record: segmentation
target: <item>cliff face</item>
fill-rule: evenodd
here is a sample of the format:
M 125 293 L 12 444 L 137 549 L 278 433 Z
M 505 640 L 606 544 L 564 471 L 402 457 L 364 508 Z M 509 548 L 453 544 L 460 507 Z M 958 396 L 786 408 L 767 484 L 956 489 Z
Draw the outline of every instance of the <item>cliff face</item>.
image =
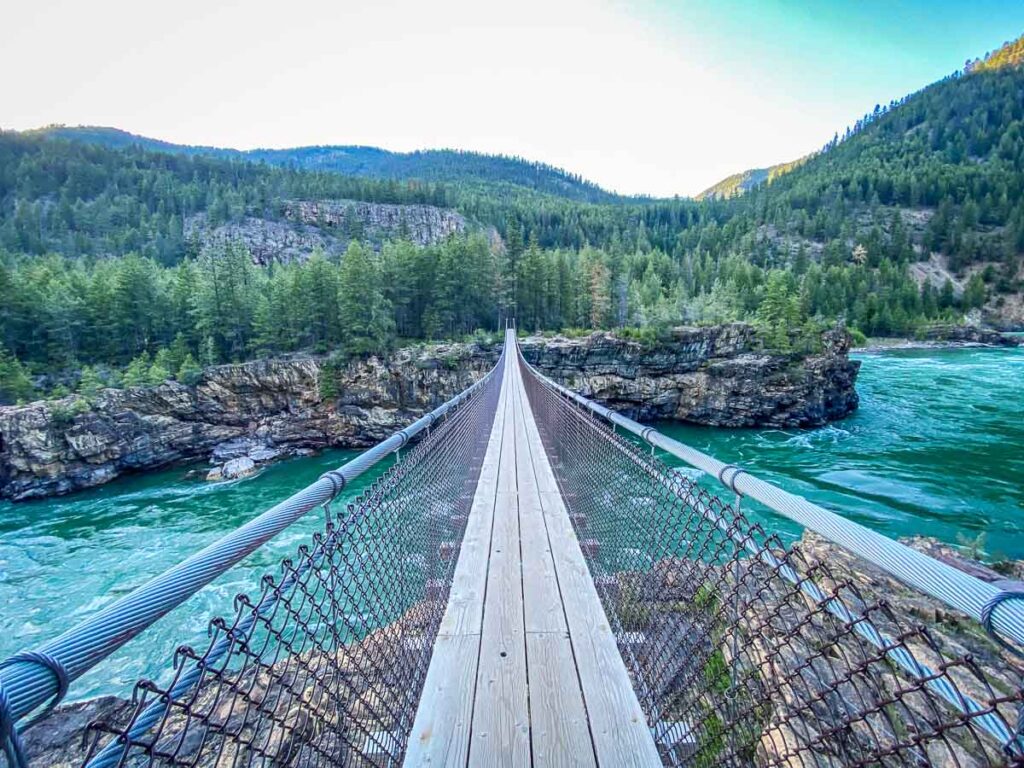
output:
M 0 496 L 16 500 L 64 493 L 105 483 L 121 474 L 214 457 L 218 462 L 249 454 L 260 462 L 302 450 L 331 446 L 360 447 L 372 445 L 468 386 L 486 369 L 489 355 L 471 346 L 460 349 L 468 365 L 452 367 L 438 360 L 448 351 L 443 346 L 420 354 L 407 349 L 386 360 L 374 358 L 349 364 L 339 375 L 343 388 L 337 400 L 325 401 L 320 396 L 322 361 L 311 358 L 281 359 L 210 368 L 194 388 L 170 381 L 155 387 L 103 390 L 86 410 L 76 414 L 72 399 L 0 408 Z
M 157 387 L 103 390 L 90 404 L 74 399 L 0 408 L 0 497 L 22 499 L 60 494 L 105 483 L 123 473 L 212 458 L 218 464 L 245 457 L 257 464 L 288 454 L 331 446 L 356 448 L 372 445 L 468 386 L 493 366 L 499 347 L 453 344 L 400 350 L 388 358 L 353 361 L 336 373 L 311 356 L 209 368 L 195 387 L 169 381 Z M 522 346 L 525 358 L 549 376 L 637 419 L 675 419 L 720 426 L 813 426 L 844 416 L 856 407 L 855 379 L 859 363 L 847 359 L 848 341 L 844 334 L 827 334 L 824 353 L 801 359 L 762 353 L 752 327 L 738 324 L 702 329 L 680 329 L 672 342 L 648 347 L 600 333 L 584 339 L 524 339 Z M 322 398 L 325 376 L 330 376 L 338 397 Z
M 385 241 L 404 237 L 421 246 L 436 244 L 455 234 L 461 234 L 472 228 L 465 218 L 454 210 L 425 205 L 404 205 L 349 201 L 290 201 L 283 202 L 284 221 L 249 216 L 212 227 L 205 213 L 194 214 L 184 221 L 184 234 L 197 250 L 207 246 L 229 243 L 241 243 L 250 253 L 254 263 L 264 265 L 279 262 L 305 261 L 317 248 L 334 257 L 343 253 L 352 240 L 364 242 L 379 250 Z M 496 244 L 501 241 L 494 228 L 487 228 L 487 234 Z
M 739 323 L 706 328 L 677 328 L 672 342 L 648 347 L 600 333 L 583 340 L 554 339 L 542 344 L 528 339 L 523 345 L 524 357 L 551 378 L 632 418 L 643 421 L 671 419 L 713 426 L 736 427 L 772 426 L 783 427 L 816 427 L 845 416 L 856 408 L 859 400 L 854 386 L 860 363 L 847 358 L 851 340 L 845 332 L 831 331 L 824 334 L 822 353 L 801 358 L 763 352 L 753 327 Z
M 249 217 L 212 227 L 204 213 L 198 213 L 185 220 L 184 233 L 186 239 L 193 241 L 197 251 L 207 246 L 237 243 L 245 247 L 250 253 L 253 263 L 265 266 L 275 262 L 287 263 L 305 261 L 318 248 L 328 255 L 336 255 L 345 251 L 346 242 L 312 226 L 253 217 Z
M 287 219 L 307 225 L 340 230 L 347 236 L 377 242 L 390 237 L 405 237 L 419 245 L 428 245 L 439 242 L 451 235 L 465 232 L 469 225 L 464 217 L 454 210 L 425 205 L 401 205 L 352 201 L 285 201 L 284 214 Z

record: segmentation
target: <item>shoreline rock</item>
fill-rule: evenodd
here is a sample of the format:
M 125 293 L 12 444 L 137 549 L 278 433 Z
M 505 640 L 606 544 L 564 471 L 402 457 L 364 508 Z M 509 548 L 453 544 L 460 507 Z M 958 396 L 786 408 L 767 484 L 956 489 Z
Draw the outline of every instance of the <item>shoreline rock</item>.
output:
M 891 338 L 870 338 L 864 346 L 854 347 L 852 351 L 866 353 L 908 349 L 947 349 L 970 348 L 1008 348 L 1024 346 L 1024 336 L 1015 336 L 1010 333 L 981 327 L 968 325 L 933 328 L 925 332 L 924 337 L 919 339 Z
M 241 476 L 270 461 L 305 451 L 333 447 L 369 448 L 470 385 L 492 367 L 500 352 L 500 346 L 457 343 L 404 348 L 386 357 L 371 357 L 333 366 L 324 357 L 296 356 L 208 368 L 193 387 L 172 381 L 153 387 L 102 390 L 90 403 L 78 397 L 0 408 L 0 498 L 19 500 L 57 495 L 100 485 L 123 474 L 206 460 L 220 466 L 211 479 Z M 733 427 L 779 426 L 808 428 L 842 418 L 858 406 L 854 386 L 860 362 L 848 359 L 850 336 L 840 331 L 825 332 L 820 354 L 802 356 L 765 351 L 755 328 L 741 323 L 711 327 L 675 329 L 670 340 L 647 345 L 601 332 L 579 339 L 530 337 L 520 341 L 524 356 L 545 374 L 632 417 L 644 420 L 674 419 L 699 424 Z M 248 461 L 224 466 L 244 456 Z
M 206 480 L 211 481 L 234 480 L 250 476 L 256 473 L 256 462 L 248 456 L 244 456 L 232 459 L 220 466 L 212 469 L 207 473 Z

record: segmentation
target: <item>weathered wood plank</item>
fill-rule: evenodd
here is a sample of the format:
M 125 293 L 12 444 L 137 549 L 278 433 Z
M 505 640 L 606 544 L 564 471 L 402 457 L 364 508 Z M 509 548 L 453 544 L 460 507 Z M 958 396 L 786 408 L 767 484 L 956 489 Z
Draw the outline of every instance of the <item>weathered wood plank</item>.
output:
M 496 477 L 482 478 L 470 514 L 455 571 L 447 605 L 439 630 L 440 635 L 479 634 L 481 627 L 488 555 L 496 491 Z
M 470 750 L 470 765 L 525 766 L 530 764 L 529 715 L 525 637 L 523 614 L 522 570 L 518 508 L 516 451 L 517 427 L 521 420 L 516 418 L 514 395 L 516 368 L 511 360 L 510 377 L 506 383 L 509 393 L 509 407 L 505 422 L 488 571 Z
M 526 654 L 518 538 L 518 524 L 515 507 L 515 494 L 499 494 L 495 512 L 495 522 L 481 640 L 479 668 L 477 677 L 470 758 L 470 765 L 518 766 L 529 764 L 529 719 Z
M 526 632 L 532 756 L 534 766 L 596 766 L 586 712 L 567 628 L 562 600 L 544 518 L 529 437 L 525 430 L 529 405 L 520 376 L 516 375 L 514 390 L 518 420 L 517 461 L 521 544 L 523 565 L 524 617 Z
M 503 386 L 482 469 L 453 578 L 448 604 L 439 631 L 440 635 L 463 634 L 479 634 L 481 630 L 484 597 L 495 501 L 505 420 L 512 404 L 507 395 L 508 388 Z
M 564 602 L 573 647 L 588 713 L 596 753 L 601 764 L 614 765 L 626 764 L 660 766 L 660 758 L 615 642 L 614 636 L 571 528 L 559 494 L 544 493 L 542 498 L 552 537 L 552 546 L 559 577 L 564 593 L 571 597 Z
M 409 741 L 404 762 L 404 766 L 465 766 L 468 759 L 473 702 L 472 692 L 476 676 L 480 634 L 438 636 L 434 647 L 430 667 Z
M 527 491 L 521 486 L 519 500 L 522 554 L 523 562 L 524 621 L 526 632 L 565 633 L 567 628 L 553 560 L 543 517 L 539 493 L 534 485 Z
M 526 632 L 567 632 L 563 608 L 541 503 L 529 438 L 525 429 L 525 413 L 530 408 L 518 376 L 513 391 L 517 417 L 520 425 L 519 438 L 516 445 L 517 460 L 520 528 L 523 565 L 524 617 Z
M 534 766 L 596 766 L 587 716 L 565 617 L 562 594 L 557 577 L 543 511 L 527 426 L 530 422 L 529 405 L 520 374 L 517 370 L 514 389 L 519 423 L 517 450 L 521 543 L 523 555 L 524 619 L 527 632 L 527 655 L 531 726 L 531 743 Z
M 595 756 L 570 640 L 566 633 L 534 633 L 527 633 L 532 750 L 534 766 L 561 768 L 571 766 L 596 766 Z

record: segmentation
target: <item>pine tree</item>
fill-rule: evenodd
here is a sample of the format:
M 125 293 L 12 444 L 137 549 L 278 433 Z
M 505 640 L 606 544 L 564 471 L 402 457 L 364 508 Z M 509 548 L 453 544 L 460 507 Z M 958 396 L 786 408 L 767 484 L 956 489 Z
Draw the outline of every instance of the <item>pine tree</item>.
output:
M 27 371 L 18 359 L 9 354 L 4 347 L 0 344 L 0 404 L 12 404 L 30 398 L 34 392 L 34 387 Z
M 94 368 L 90 366 L 84 366 L 81 371 L 76 389 L 76 392 L 82 395 L 88 400 L 94 398 L 105 385 L 103 381 Z
M 210 367 L 218 365 L 221 359 L 219 351 L 217 347 L 216 342 L 212 336 L 206 336 L 203 340 L 200 349 L 200 362 L 203 367 Z
M 386 351 L 391 341 L 394 327 L 391 312 L 381 286 L 377 258 L 370 249 L 354 241 L 349 246 L 342 259 L 339 275 L 340 282 L 338 298 L 342 343 L 346 353 L 359 356 Z
M 590 303 L 590 312 L 589 319 L 591 327 L 595 329 L 607 328 L 609 324 L 611 305 L 611 274 L 608 268 L 602 261 L 598 260 L 592 264 L 589 277 Z
M 952 307 L 954 305 L 955 301 L 954 287 L 951 280 L 948 277 L 944 282 L 939 295 L 938 303 L 940 308 L 945 309 Z
M 784 271 L 772 271 L 764 288 L 764 294 L 757 312 L 757 320 L 764 330 L 766 343 L 770 348 L 787 352 L 790 348 L 790 333 L 799 330 L 804 320 L 800 297 L 793 294 L 789 276 Z
M 965 287 L 962 298 L 963 309 L 968 310 L 982 307 L 985 303 L 987 291 L 981 273 L 975 273 L 968 281 Z
M 206 249 L 200 258 L 199 267 L 200 278 L 197 299 L 197 330 L 215 339 L 218 347 L 230 359 L 245 359 L 254 333 L 257 283 L 262 274 L 257 272 L 247 251 L 238 244 L 229 243 Z
M 146 383 L 151 386 L 155 386 L 163 383 L 171 377 L 171 372 L 160 362 L 155 361 L 148 370 L 146 376 Z
M 201 379 L 202 373 L 202 369 L 189 351 L 183 360 L 176 374 L 176 379 L 180 382 L 189 386 L 194 386 Z
M 149 382 L 149 373 L 151 366 L 151 361 L 148 353 L 143 352 L 132 360 L 124 371 L 122 378 L 122 382 L 125 386 L 129 387 L 146 386 Z

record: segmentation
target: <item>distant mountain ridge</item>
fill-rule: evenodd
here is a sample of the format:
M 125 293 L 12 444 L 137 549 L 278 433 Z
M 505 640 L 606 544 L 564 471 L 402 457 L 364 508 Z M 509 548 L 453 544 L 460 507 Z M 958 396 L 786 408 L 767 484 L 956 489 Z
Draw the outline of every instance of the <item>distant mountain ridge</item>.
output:
M 152 151 L 199 155 L 259 162 L 278 167 L 292 167 L 306 170 L 335 172 L 350 176 L 400 181 L 416 179 L 428 182 L 476 182 L 513 185 L 578 202 L 597 203 L 635 202 L 651 198 L 625 196 L 606 190 L 581 176 L 547 164 L 514 157 L 447 149 L 395 152 L 376 147 L 352 145 L 321 145 L 290 148 L 241 150 L 209 146 L 177 144 L 135 134 L 113 127 L 56 125 L 26 132 L 30 134 L 86 142 L 116 149 L 135 146 Z
M 809 155 L 793 161 L 781 163 L 764 168 L 750 169 L 727 177 L 698 194 L 695 199 L 699 200 L 710 199 L 726 199 L 743 194 L 800 166 L 811 156 Z
M 1024 62 L 1024 35 L 1014 40 L 1007 42 L 1002 46 L 984 57 L 967 63 L 964 70 L 969 73 L 995 70 L 1003 68 L 1021 66 Z

